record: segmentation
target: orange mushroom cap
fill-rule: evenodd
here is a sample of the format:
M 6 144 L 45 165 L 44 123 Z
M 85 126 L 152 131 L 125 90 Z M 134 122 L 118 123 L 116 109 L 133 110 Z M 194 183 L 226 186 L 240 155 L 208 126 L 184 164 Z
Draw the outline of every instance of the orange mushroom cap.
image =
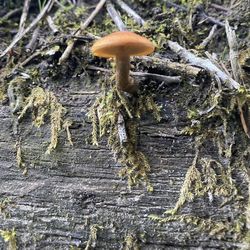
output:
M 91 49 L 93 54 L 96 56 L 107 58 L 119 56 L 138 56 L 147 55 L 153 52 L 155 47 L 154 46 L 147 38 L 143 37 L 132 32 L 124 31 L 119 31 L 110 34 L 100 39 L 95 42 Z

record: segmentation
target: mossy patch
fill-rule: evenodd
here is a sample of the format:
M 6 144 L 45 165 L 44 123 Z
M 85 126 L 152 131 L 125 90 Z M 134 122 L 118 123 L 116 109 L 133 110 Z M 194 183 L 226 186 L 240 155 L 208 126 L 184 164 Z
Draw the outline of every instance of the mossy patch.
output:
M 161 108 L 155 103 L 152 96 L 148 95 L 141 95 L 137 98 L 130 98 L 116 88 L 115 81 L 108 83 L 107 80 L 103 84 L 101 96 L 97 98 L 89 112 L 89 116 L 92 122 L 93 129 L 92 132 L 92 141 L 93 145 L 98 145 L 98 140 L 104 136 L 108 136 L 108 145 L 115 154 L 118 161 L 122 166 L 119 175 L 128 179 L 128 186 L 130 187 L 137 184 L 142 181 L 146 183 L 148 191 L 152 191 L 152 187 L 150 184 L 147 176 L 150 170 L 150 166 L 146 156 L 142 152 L 137 149 L 137 132 L 138 122 L 144 113 L 150 111 L 158 122 L 161 118 L 160 113 Z M 120 115 L 125 118 L 126 131 L 128 139 L 125 143 L 120 142 L 118 127 L 118 118 Z

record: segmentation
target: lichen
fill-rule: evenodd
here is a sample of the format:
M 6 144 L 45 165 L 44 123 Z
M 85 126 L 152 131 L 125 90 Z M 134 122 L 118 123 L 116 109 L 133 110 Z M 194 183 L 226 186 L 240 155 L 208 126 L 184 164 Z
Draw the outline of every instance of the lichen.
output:
M 15 229 L 11 229 L 13 230 L 0 230 L 0 236 L 5 240 L 3 241 L 8 242 L 8 248 L 6 249 L 11 250 L 16 250 L 17 248 L 16 236 L 16 232 Z

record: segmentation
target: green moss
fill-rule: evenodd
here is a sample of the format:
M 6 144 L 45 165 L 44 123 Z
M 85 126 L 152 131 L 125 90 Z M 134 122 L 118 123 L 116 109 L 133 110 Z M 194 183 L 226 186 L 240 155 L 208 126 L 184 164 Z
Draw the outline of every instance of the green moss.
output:
M 138 250 L 140 249 L 137 238 L 133 235 L 131 234 L 129 234 L 125 236 L 124 243 L 125 244 L 123 249 L 126 250 Z
M 196 229 L 197 231 L 207 233 L 211 236 L 215 236 L 217 239 L 221 239 L 227 235 L 225 234 L 232 235 L 233 235 L 235 241 L 241 241 L 243 236 L 245 235 L 241 233 L 245 231 L 245 217 L 243 216 L 232 222 L 223 221 L 219 220 L 218 221 L 210 219 L 201 218 L 196 216 L 188 215 L 172 215 L 162 218 L 158 216 L 154 215 L 150 215 L 149 217 L 153 220 L 159 223 L 179 222 L 193 225 Z
M 160 108 L 153 100 L 152 96 L 140 96 L 132 106 L 131 102 L 122 92 L 118 91 L 113 80 L 110 88 L 105 82 L 102 94 L 95 102 L 89 112 L 89 116 L 92 122 L 92 142 L 94 145 L 98 145 L 98 140 L 104 136 L 108 136 L 108 145 L 116 155 L 118 161 L 122 166 L 119 176 L 128 178 L 128 186 L 130 187 L 136 185 L 140 182 L 146 183 L 148 190 L 152 192 L 152 187 L 149 182 L 147 175 L 150 170 L 150 166 L 146 157 L 142 152 L 137 150 L 137 129 L 138 123 L 134 119 L 140 119 L 143 113 L 150 111 L 159 122 L 160 118 Z M 128 137 L 128 141 L 123 144 L 120 141 L 118 133 L 118 116 L 121 114 L 125 118 L 126 130 Z
M 3 241 L 8 242 L 8 250 L 15 250 L 17 249 L 16 234 L 16 233 L 15 229 L 10 230 L 12 231 L 6 230 L 0 230 L 0 236 L 5 240 Z
M 0 215 L 3 215 L 4 218 L 10 217 L 10 212 L 9 214 L 8 208 L 11 202 L 11 199 L 9 198 L 2 198 L 4 199 L 0 199 Z
M 33 115 L 33 120 L 32 122 L 34 126 L 39 127 L 43 125 L 46 116 L 50 116 L 51 132 L 51 136 L 50 143 L 47 149 L 46 153 L 49 154 L 57 147 L 59 134 L 62 129 L 63 121 L 63 117 L 65 113 L 65 109 L 63 107 L 58 101 L 55 95 L 51 92 L 45 90 L 40 87 L 35 87 L 31 92 L 31 93 L 26 99 L 24 106 L 18 117 L 19 122 L 23 118 L 29 109 L 32 109 Z M 67 138 L 71 141 L 71 136 Z M 67 125 L 66 128 L 67 131 Z
M 104 227 L 97 224 L 92 224 L 94 225 L 90 225 L 90 228 L 89 237 L 85 247 L 84 250 L 88 250 L 93 248 L 91 247 L 94 247 L 96 243 L 98 230 L 104 229 L 102 228 Z

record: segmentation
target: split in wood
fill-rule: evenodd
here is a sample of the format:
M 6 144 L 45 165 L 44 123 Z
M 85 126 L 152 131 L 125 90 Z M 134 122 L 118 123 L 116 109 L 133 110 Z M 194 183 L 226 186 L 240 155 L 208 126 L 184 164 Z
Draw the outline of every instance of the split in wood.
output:
M 181 77 L 179 76 L 168 76 L 157 74 L 142 72 L 130 72 L 131 77 L 132 76 L 139 77 L 146 77 L 158 80 L 163 81 L 170 84 L 175 83 L 180 83 L 181 81 Z M 106 72 L 111 74 L 112 72 L 111 70 L 99 67 L 89 65 L 88 67 L 87 65 L 87 69 L 93 70 Z

